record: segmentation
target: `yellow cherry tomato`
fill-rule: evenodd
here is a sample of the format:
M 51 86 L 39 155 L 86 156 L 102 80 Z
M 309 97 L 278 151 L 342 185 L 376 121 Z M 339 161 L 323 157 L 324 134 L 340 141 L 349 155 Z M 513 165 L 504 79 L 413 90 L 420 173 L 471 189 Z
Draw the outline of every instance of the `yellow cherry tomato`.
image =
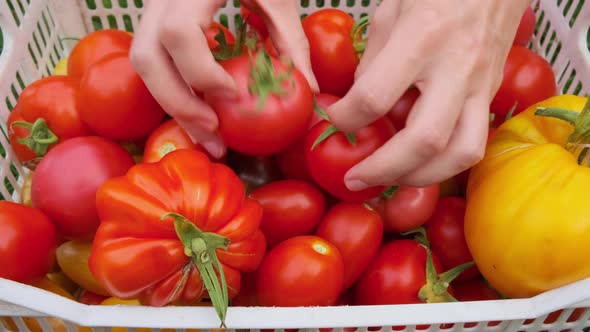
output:
M 472 169 L 467 190 L 467 208 L 465 220 L 465 234 L 468 246 L 479 269 L 494 288 L 509 298 L 526 298 L 585 278 L 590 277 L 590 266 L 584 259 L 590 237 L 590 221 L 588 209 L 590 205 L 590 169 L 586 162 L 579 166 L 578 160 L 588 138 L 577 142 L 579 149 L 575 150 L 566 149 L 566 144 L 575 127 L 567 121 L 535 114 L 538 107 L 548 110 L 558 108 L 571 110 L 570 117 L 577 117 L 587 102 L 586 98 L 570 95 L 553 97 L 533 106 L 503 124 L 497 131 L 487 148 L 485 158 Z M 583 128 L 578 124 L 575 130 L 588 134 L 590 128 Z
M 54 69 L 53 74 L 55 76 L 63 76 L 67 75 L 68 58 L 62 58 L 56 65 Z

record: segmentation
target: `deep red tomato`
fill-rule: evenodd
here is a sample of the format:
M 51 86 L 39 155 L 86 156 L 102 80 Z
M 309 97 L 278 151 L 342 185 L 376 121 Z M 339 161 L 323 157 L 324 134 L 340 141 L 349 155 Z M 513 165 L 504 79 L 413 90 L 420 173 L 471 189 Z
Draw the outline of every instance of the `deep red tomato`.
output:
M 401 186 L 393 192 L 391 198 L 381 198 L 378 202 L 377 209 L 382 215 L 386 232 L 399 233 L 406 232 L 423 225 L 432 215 L 439 197 L 440 187 L 437 183 L 430 186 L 421 188 Z
M 165 113 L 150 93 L 142 80 L 132 67 L 127 54 L 123 53 L 118 53 L 106 56 L 88 68 L 80 83 L 78 102 L 81 119 L 90 129 L 102 136 L 116 140 L 133 141 L 148 136 L 150 132 L 158 126 L 164 117 Z
M 254 13 L 244 6 L 240 6 L 240 13 L 244 20 L 246 20 L 247 24 L 251 26 L 258 34 L 260 39 L 262 40 L 266 39 L 269 35 L 268 31 L 264 22 L 262 18 L 258 14 Z
M 88 305 L 98 305 L 108 298 L 107 296 L 99 295 L 90 291 L 83 289 L 78 296 L 78 302 Z
M 231 304 L 233 306 L 244 307 L 248 307 L 259 306 L 258 301 L 256 295 L 256 272 L 250 272 L 248 273 L 242 273 L 240 288 L 239 293 L 232 299 Z
M 515 45 L 526 46 L 530 41 L 534 32 L 536 23 L 536 18 L 533 9 L 529 6 L 525 11 L 522 17 L 518 28 L 515 37 L 513 44 Z
M 284 180 L 272 182 L 251 192 L 250 196 L 258 201 L 263 206 L 263 216 L 261 224 L 261 229 L 264 234 L 267 241 L 267 248 L 272 248 L 285 240 L 296 236 L 312 234 L 317 225 L 319 224 L 324 214 L 326 204 L 324 194 L 312 184 L 299 180 Z
M 485 281 L 481 278 L 477 278 L 465 282 L 461 282 L 453 283 L 453 287 L 455 296 L 459 301 L 478 301 L 493 300 L 497 300 L 501 299 L 498 293 L 487 285 Z
M 464 220 L 466 205 L 466 200 L 461 197 L 446 197 L 440 199 L 430 220 L 426 223 L 425 227 L 432 251 L 436 253 L 445 269 L 450 269 L 473 260 L 466 243 L 464 232 Z M 463 281 L 471 279 L 480 275 L 480 273 L 476 266 L 474 265 L 462 273 L 457 279 Z
M 426 275 L 427 253 L 425 248 L 417 242 L 412 240 L 395 240 L 383 246 L 357 282 L 355 289 L 355 303 L 359 305 L 411 304 L 424 302 L 419 297 L 419 292 L 426 283 Z M 438 273 L 443 272 L 436 256 L 433 252 L 432 259 L 435 269 Z
M 302 20 L 302 26 L 309 42 L 312 68 L 320 88 L 320 92 L 332 94 L 342 97 L 348 92 L 354 81 L 354 75 L 359 62 L 359 57 L 355 48 L 355 39 L 353 35 L 354 19 L 344 11 L 333 8 L 327 8 L 316 11 Z
M 40 163 L 33 176 L 31 190 L 32 204 L 46 214 L 56 224 L 58 232 L 66 238 L 77 239 L 91 239 L 99 224 L 99 220 L 96 208 L 96 193 L 99 187 L 107 180 L 113 177 L 124 175 L 130 167 L 135 164 L 130 154 L 119 145 L 105 138 L 94 136 L 86 136 L 71 139 L 59 144 L 48 153 Z
M 232 32 L 228 30 L 225 26 L 217 22 L 213 21 L 205 31 L 205 34 L 207 41 L 208 46 L 211 51 L 220 51 L 220 45 L 216 38 L 221 31 L 225 37 L 226 42 L 228 47 L 232 47 L 235 42 L 235 37 Z
M 121 52 L 128 53 L 132 43 L 132 36 L 128 33 L 124 31 L 113 29 L 105 29 L 89 33 L 80 40 L 73 48 L 68 58 L 68 76 L 72 77 L 76 79 L 81 79 L 88 68 L 99 60 L 108 55 Z
M 309 181 L 313 181 L 306 164 L 304 152 L 304 139 L 302 138 L 284 150 L 277 154 L 277 160 L 279 168 L 285 177 L 291 179 L 297 179 Z M 319 109 L 324 110 L 337 102 L 341 98 L 327 94 L 318 94 L 315 98 L 316 104 Z M 309 128 L 311 128 L 323 119 L 317 110 L 313 114 Z
M 412 87 L 403 94 L 393 107 L 388 114 L 388 116 L 392 121 L 396 129 L 399 130 L 403 129 L 405 127 L 407 118 L 410 112 L 416 101 L 420 97 L 420 92 L 416 87 Z
M 76 95 L 78 87 L 78 81 L 68 76 L 50 76 L 36 81 L 26 87 L 19 97 L 17 105 L 9 117 L 7 123 L 11 145 L 18 159 L 26 166 L 33 169 L 43 156 L 57 143 L 74 137 L 90 135 L 92 131 L 81 121 L 76 101 Z
M 335 245 L 341 254 L 344 264 L 344 289 L 348 289 L 355 282 L 377 253 L 382 241 L 383 235 L 383 222 L 380 215 L 366 204 L 360 203 L 341 203 L 332 207 L 326 214 L 322 220 L 316 232 L 316 235 Z
M 240 153 L 251 155 L 268 155 L 276 153 L 286 148 L 304 135 L 311 119 L 313 111 L 313 95 L 310 87 L 305 78 L 299 71 L 259 50 L 255 55 L 243 54 L 225 61 L 221 62 L 222 66 L 234 79 L 238 88 L 238 97 L 233 99 L 212 95 L 205 95 L 207 101 L 217 113 L 219 120 L 219 133 L 228 147 Z
M 211 157 L 205 149 L 198 144 L 195 144 L 183 128 L 179 126 L 175 119 L 171 119 L 163 123 L 152 132 L 148 138 L 145 145 L 142 162 L 146 163 L 150 163 L 158 161 L 166 154 L 178 149 L 192 149 L 200 151 Z
M 344 177 L 347 171 L 367 157 L 389 140 L 395 133 L 395 129 L 388 118 L 381 118 L 373 123 L 360 129 L 354 133 L 355 139 L 354 146 L 343 132 L 336 132 L 314 147 L 316 140 L 327 130 L 332 126 L 328 121 L 319 122 L 309 132 L 305 140 L 304 150 L 307 167 L 315 182 L 326 191 L 340 200 L 360 202 L 370 199 L 379 195 L 386 187 L 378 186 L 355 192 L 348 190 L 344 182 Z
M 19 204 L 6 201 L 0 201 L 0 277 L 23 283 L 29 283 L 34 282 L 44 277 L 54 265 L 56 244 L 57 239 L 55 227 L 48 217 L 39 210 Z
M 551 66 L 544 58 L 525 47 L 521 46 L 513 46 L 507 57 L 504 68 L 504 74 L 502 83 L 491 104 L 490 109 L 495 115 L 494 122 L 495 127 L 499 126 L 506 118 L 509 111 L 516 105 L 513 115 L 515 115 L 532 105 L 536 103 L 556 95 L 557 93 L 556 79 Z
M 342 291 L 344 268 L 342 258 L 337 248 L 328 242 L 316 236 L 298 236 L 285 241 L 271 250 L 263 260 L 257 273 L 257 295 L 260 306 L 279 306 L 283 307 L 304 306 L 323 306 L 334 305 L 338 299 Z

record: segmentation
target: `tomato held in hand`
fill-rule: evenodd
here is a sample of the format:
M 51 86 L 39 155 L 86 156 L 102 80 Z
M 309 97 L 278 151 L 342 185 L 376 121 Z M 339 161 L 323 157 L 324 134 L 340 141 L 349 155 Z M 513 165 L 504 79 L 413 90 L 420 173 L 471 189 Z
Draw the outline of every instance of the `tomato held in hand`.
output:
M 213 21 L 205 31 L 205 35 L 209 49 L 214 52 L 221 51 L 221 46 L 217 40 L 217 37 L 221 32 L 225 38 L 228 47 L 232 47 L 235 42 L 235 36 L 223 25 L 217 22 Z
M 373 123 L 360 129 L 354 133 L 354 139 L 341 132 L 335 132 L 327 138 L 316 144 L 319 138 L 328 130 L 335 128 L 327 121 L 318 122 L 309 132 L 305 140 L 304 150 L 307 166 L 315 182 L 330 194 L 343 201 L 360 202 L 370 199 L 379 195 L 386 187 L 378 186 L 355 192 L 348 190 L 344 182 L 344 177 L 347 171 L 367 157 L 389 140 L 395 133 L 395 129 L 388 118 L 381 118 Z
M 377 210 L 381 213 L 386 231 L 394 233 L 402 233 L 421 226 L 429 220 L 433 213 L 439 197 L 440 187 L 437 183 L 427 187 L 408 187 L 404 186 L 398 187 L 392 187 L 386 196 L 391 196 L 381 198 L 377 204 Z
M 313 95 L 310 87 L 305 78 L 297 69 L 269 56 L 262 50 L 253 55 L 243 54 L 220 63 L 223 67 L 235 80 L 238 90 L 238 96 L 234 99 L 210 94 L 204 95 L 207 101 L 219 116 L 219 132 L 225 143 L 229 148 L 241 153 L 249 155 L 268 155 L 276 153 L 286 148 L 304 135 L 307 129 L 313 113 Z
M 316 11 L 302 20 L 302 25 L 310 47 L 310 55 L 313 71 L 320 87 L 320 92 L 332 94 L 342 97 L 348 92 L 354 81 L 354 75 L 359 62 L 359 56 L 356 49 L 361 42 L 360 33 L 355 33 L 355 20 L 344 11 L 333 8 L 328 8 Z
M 348 289 L 355 282 L 377 253 L 382 241 L 383 235 L 383 222 L 380 215 L 366 204 L 360 203 L 339 203 L 331 208 L 326 214 L 322 220 L 316 232 L 316 235 L 328 241 L 337 247 L 342 257 L 344 265 L 344 289 Z
M 67 69 L 68 76 L 80 80 L 91 65 L 108 55 L 121 52 L 128 53 L 131 47 L 132 41 L 132 36 L 128 33 L 124 31 L 113 29 L 105 29 L 89 33 L 80 40 L 73 48 L 68 58 Z
M 73 240 L 61 244 L 57 249 L 56 253 L 57 261 L 64 274 L 83 288 L 97 294 L 105 296 L 109 295 L 108 293 L 100 284 L 90 272 L 88 262 L 90 256 L 92 245 L 92 241 L 85 241 Z
M 99 187 L 110 178 L 123 175 L 129 168 L 135 164 L 130 154 L 119 145 L 105 138 L 94 136 L 87 136 L 74 138 L 59 144 L 46 155 L 37 168 L 33 176 L 31 190 L 32 205 L 45 213 L 55 224 L 59 233 L 68 239 L 91 239 L 99 224 L 99 219 L 97 213 L 95 196 Z
M 286 240 L 271 250 L 264 259 L 257 273 L 257 298 L 261 306 L 279 306 L 283 307 L 306 306 L 328 306 L 336 303 L 342 291 L 344 266 L 341 256 L 337 248 L 328 242 L 316 236 L 300 236 Z
M 504 74 L 502 83 L 491 104 L 490 109 L 495 115 L 494 120 L 494 126 L 498 127 L 506 118 L 511 109 L 514 107 L 513 115 L 518 114 L 530 106 L 556 95 L 557 93 L 556 79 L 551 66 L 544 58 L 525 47 L 521 46 L 513 46 L 507 57 L 504 68 Z
M 414 105 L 416 101 L 420 96 L 420 92 L 416 87 L 411 87 L 404 93 L 389 112 L 388 116 L 392 121 L 396 129 L 399 130 L 405 128 L 407 118 Z
M 37 209 L 6 201 L 0 201 L 0 278 L 8 279 L 23 283 L 35 282 L 45 276 L 50 270 L 54 264 L 56 243 L 57 238 L 55 227 L 47 216 Z
M 261 16 L 251 11 L 245 6 L 240 6 L 240 13 L 243 18 L 247 23 L 250 26 L 258 33 L 259 39 L 264 40 L 269 36 L 269 34 L 265 24 Z
M 134 141 L 148 136 L 150 132 L 158 126 L 164 117 L 165 113 L 150 93 L 142 80 L 132 67 L 129 61 L 128 54 L 124 53 L 117 53 L 106 56 L 88 68 L 81 80 L 78 97 L 78 104 L 82 121 L 93 131 L 102 136 L 116 140 Z
M 26 87 L 19 97 L 16 107 L 10 115 L 7 122 L 8 129 L 11 146 L 17 157 L 25 166 L 34 169 L 43 156 L 57 143 L 75 137 L 90 135 L 91 131 L 81 120 L 76 101 L 76 96 L 78 89 L 78 80 L 65 76 L 50 76 L 36 81 Z
M 464 198 L 458 197 L 447 197 L 441 199 L 438 203 L 430 220 L 426 223 L 425 227 L 432 251 L 437 254 L 443 267 L 449 269 L 459 265 L 473 261 L 473 258 L 467 246 L 464 233 L 464 220 L 466 208 L 466 202 Z M 480 275 L 480 273 L 476 266 L 474 265 L 462 273 L 457 279 L 461 281 L 472 279 Z
M 440 264 L 434 253 L 429 256 L 426 248 L 416 241 L 410 240 L 396 240 L 383 246 L 358 281 L 355 288 L 355 304 L 362 305 L 411 304 L 426 302 L 442 302 L 455 300 L 450 294 L 453 290 L 447 286 L 453 279 L 435 274 L 441 272 Z M 427 263 L 431 266 L 432 270 L 427 276 Z
M 261 225 L 261 229 L 264 234 L 267 241 L 267 248 L 272 248 L 283 241 L 296 236 L 311 234 L 320 222 L 325 210 L 325 198 L 323 193 L 312 184 L 298 180 L 283 180 L 270 183 L 253 191 L 250 196 L 258 201 L 263 206 L 263 215 Z
M 536 23 L 536 19 L 535 14 L 532 8 L 528 6 L 523 15 L 517 30 L 513 44 L 515 45 L 526 46 L 530 41 L 534 32 Z
M 167 154 L 175 150 L 182 149 L 193 149 L 204 153 L 211 157 L 204 148 L 192 141 L 192 140 L 183 128 L 179 126 L 175 119 L 171 119 L 163 123 L 152 132 L 148 138 L 145 145 L 142 162 L 146 163 L 150 163 L 158 161 Z
M 308 181 L 313 181 L 306 164 L 304 152 L 304 138 L 298 140 L 286 149 L 277 154 L 277 161 L 283 175 L 289 179 L 296 179 Z M 316 124 L 322 120 L 322 117 L 317 110 L 325 110 L 333 104 L 337 102 L 340 98 L 329 94 L 318 94 L 315 98 L 317 108 L 312 117 L 309 128 L 311 128 Z

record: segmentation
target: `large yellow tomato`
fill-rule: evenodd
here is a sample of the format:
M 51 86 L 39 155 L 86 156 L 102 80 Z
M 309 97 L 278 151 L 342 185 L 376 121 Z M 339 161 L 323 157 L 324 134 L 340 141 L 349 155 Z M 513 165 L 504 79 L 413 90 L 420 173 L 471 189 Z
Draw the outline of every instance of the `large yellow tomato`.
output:
M 488 281 L 501 293 L 510 298 L 529 297 L 585 278 L 590 277 L 590 265 L 584 259 L 590 239 L 590 169 L 585 163 L 579 166 L 578 161 L 582 145 L 575 151 L 564 148 L 575 127 L 566 121 L 534 114 L 537 107 L 567 109 L 579 113 L 569 113 L 576 118 L 586 103 L 586 98 L 568 95 L 551 98 L 531 107 L 502 125 L 488 146 L 485 157 L 471 172 L 467 193 L 467 208 L 465 220 L 465 235 L 470 250 L 479 269 Z M 590 128 L 582 128 L 579 120 L 576 129 L 590 132 Z

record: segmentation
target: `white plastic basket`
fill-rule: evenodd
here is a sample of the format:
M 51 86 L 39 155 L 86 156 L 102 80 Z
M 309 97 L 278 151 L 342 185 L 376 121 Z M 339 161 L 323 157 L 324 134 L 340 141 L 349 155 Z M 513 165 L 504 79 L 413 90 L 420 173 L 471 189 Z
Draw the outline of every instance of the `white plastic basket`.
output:
M 227 326 L 231 329 L 264 329 L 300 328 L 314 331 L 320 328 L 333 328 L 338 332 L 347 327 L 355 327 L 359 331 L 367 331 L 368 327 L 377 327 L 387 332 L 393 327 L 406 326 L 405 331 L 423 330 L 432 331 L 575 331 L 590 330 L 590 278 L 540 295 L 530 299 L 434 304 L 378 306 L 303 308 L 229 308 Z M 132 30 L 139 20 L 142 4 L 142 0 L 0 0 L 0 31 L 4 44 L 0 56 L 0 129 L 6 134 L 5 121 L 24 86 L 43 76 L 49 75 L 55 65 L 73 45 L 59 40 L 64 37 L 82 37 L 89 31 L 105 27 Z M 44 331 L 55 331 L 47 317 L 63 319 L 65 323 L 59 330 L 77 331 L 77 325 L 94 327 L 93 331 L 109 331 L 111 327 L 125 327 L 154 329 L 217 328 L 219 322 L 213 309 L 204 307 L 168 307 L 164 308 L 87 306 L 30 286 L 0 279 L 0 317 L 11 317 L 20 331 L 28 331 L 23 317 L 34 317 Z M 550 61 L 554 69 L 562 93 L 586 94 L 590 92 L 590 0 L 537 0 L 532 2 L 538 18 L 538 28 L 531 46 Z M 5 199 L 16 201 L 25 171 L 13 157 L 5 134 L 0 133 L 0 193 Z M 371 0 L 302 0 L 301 13 L 305 14 L 326 6 L 335 6 L 346 10 L 357 18 L 372 11 L 377 1 Z M 233 29 L 235 15 L 239 12 L 236 1 L 228 1 L 217 17 Z M 556 320 L 545 323 L 548 314 L 563 309 Z M 575 308 L 584 308 L 576 312 L 577 319 L 569 319 Z M 0 322 L 0 332 L 7 330 Z M 502 321 L 495 326 L 492 321 Z M 477 323 L 465 326 L 469 322 Z

